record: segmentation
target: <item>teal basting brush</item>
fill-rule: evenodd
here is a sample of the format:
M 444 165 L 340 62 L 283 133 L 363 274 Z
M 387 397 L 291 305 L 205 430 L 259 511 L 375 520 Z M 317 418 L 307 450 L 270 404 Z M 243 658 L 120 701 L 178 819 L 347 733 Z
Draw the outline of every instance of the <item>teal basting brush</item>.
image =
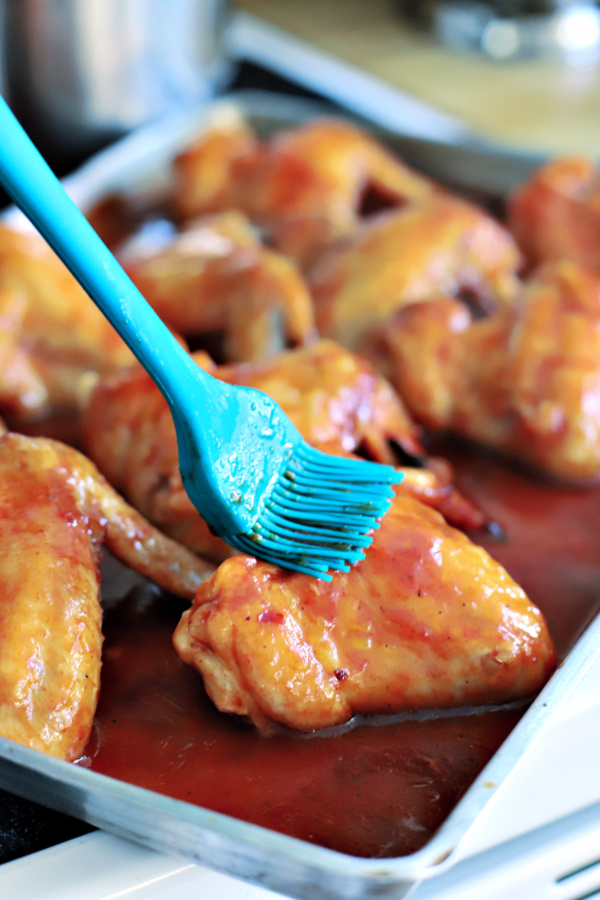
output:
M 118 332 L 161 390 L 170 408 L 176 428 L 181 476 L 189 497 L 214 532 L 236 549 L 284 567 L 330 580 L 329 570 L 347 571 L 352 564 L 363 558 L 379 519 L 386 513 L 393 493 L 391 486 L 403 477 L 390 466 L 325 454 L 308 445 L 278 405 L 261 391 L 223 383 L 201 370 L 179 344 L 136 288 L 59 183 L 5 103 L 0 98 L 0 181 L 9 195 L 41 233 Z

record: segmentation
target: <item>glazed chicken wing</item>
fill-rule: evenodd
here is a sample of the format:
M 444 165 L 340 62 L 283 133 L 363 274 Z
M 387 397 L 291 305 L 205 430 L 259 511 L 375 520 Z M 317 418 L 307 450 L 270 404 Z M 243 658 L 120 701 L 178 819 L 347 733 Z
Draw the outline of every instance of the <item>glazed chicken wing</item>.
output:
M 314 298 L 317 326 L 320 334 L 338 341 L 348 348 L 358 350 L 373 329 L 380 325 L 399 307 L 436 296 L 441 292 L 453 296 L 467 291 L 486 309 L 512 302 L 517 288 L 516 271 L 520 262 L 519 253 L 509 233 L 485 212 L 470 204 L 450 197 L 435 196 L 399 211 L 383 213 L 365 223 L 348 242 L 324 257 L 311 275 L 310 284 Z
M 388 358 L 390 376 L 418 421 L 432 428 L 452 430 L 567 480 L 598 478 L 600 471 L 600 277 L 569 262 L 548 264 L 526 285 L 516 306 L 475 322 L 461 301 L 446 298 L 402 309 L 379 337 L 378 355 Z
M 251 127 L 235 112 L 229 111 L 211 122 L 205 130 L 181 152 L 173 160 L 174 205 L 178 218 L 183 221 L 192 220 L 202 215 L 235 209 L 245 211 L 247 207 L 245 196 L 246 184 L 257 166 L 262 149 L 261 143 Z
M 390 385 L 380 377 L 366 360 L 347 351 L 332 341 L 323 340 L 305 349 L 279 355 L 276 359 L 254 364 L 219 366 L 215 373 L 220 379 L 229 383 L 257 388 L 275 399 L 309 443 L 331 453 L 363 451 L 368 458 L 393 465 L 394 455 L 389 443 L 394 440 L 410 457 L 423 454 L 418 431 Z
M 224 356 L 229 361 L 241 361 L 266 358 L 290 346 L 302 345 L 312 338 L 314 330 L 312 302 L 304 281 L 292 263 L 281 255 L 261 246 L 247 220 L 240 213 L 230 212 L 196 221 L 177 234 L 164 246 L 157 248 L 135 237 L 117 253 L 125 269 L 141 292 L 167 325 L 186 338 L 215 333 L 224 334 Z
M 374 196 L 380 204 L 397 205 L 427 196 L 436 189 L 428 179 L 411 170 L 373 138 L 354 125 L 332 119 L 318 119 L 278 134 L 260 146 L 244 123 L 228 123 L 225 128 L 209 131 L 175 160 L 176 206 L 185 219 L 215 209 L 236 208 L 244 211 L 267 232 L 276 247 L 307 267 L 324 247 L 355 229 L 365 201 Z M 218 148 L 224 152 L 215 178 L 215 158 Z
M 443 511 L 455 523 L 463 527 L 480 527 L 485 521 L 480 511 L 454 487 L 451 469 L 443 461 L 426 459 L 417 430 L 389 383 L 377 375 L 370 364 L 327 340 L 306 348 L 288 352 L 266 362 L 216 367 L 204 353 L 193 354 L 197 363 L 222 380 L 263 390 L 277 401 L 307 441 L 325 451 L 340 454 L 362 451 L 368 458 L 389 464 L 398 462 L 394 446 L 423 468 L 405 468 L 402 488 Z M 90 397 L 84 416 L 84 437 L 87 451 L 107 478 L 140 511 L 167 534 L 201 555 L 220 561 L 234 552 L 224 541 L 212 534 L 186 494 L 180 477 L 176 436 L 170 412 L 159 390 L 141 368 L 136 367 L 126 372 L 101 380 Z
M 596 165 L 589 160 L 579 157 L 569 157 L 555 160 L 537 170 L 527 182 L 515 190 L 507 201 L 509 225 L 528 261 L 533 265 L 549 261 L 570 260 L 600 273 L 600 174 Z
M 86 458 L 60 442 L 4 432 L 0 437 L 0 577 L 2 592 L 0 607 L 0 735 L 57 757 L 73 760 L 81 755 L 91 730 L 99 690 L 101 658 L 100 550 L 103 543 L 123 562 L 170 591 L 191 599 L 199 583 L 211 571 L 209 566 L 153 528 L 118 496 Z
M 249 716 L 259 728 L 273 721 L 304 732 L 339 724 L 358 714 L 387 714 L 405 710 L 485 704 L 530 696 L 542 686 L 555 665 L 555 653 L 542 615 L 500 565 L 484 551 L 446 523 L 438 513 L 399 491 L 364 560 L 346 574 L 336 572 L 331 583 L 288 572 L 243 555 L 228 560 L 199 588 L 192 608 L 184 613 L 174 635 L 174 645 L 181 658 L 201 672 L 207 692 L 221 711 Z
M 264 391 L 276 400 L 309 442 L 327 451 L 349 453 L 361 447 L 375 460 L 393 463 L 393 455 L 388 442 L 393 440 L 411 455 L 421 453 L 418 433 L 391 387 L 375 374 L 371 366 L 331 342 L 322 342 L 307 348 L 289 352 L 262 363 L 215 367 L 205 354 L 194 354 L 196 361 L 217 377 L 230 383 L 251 386 Z M 84 433 L 88 452 L 111 483 L 124 493 L 135 507 L 165 532 L 203 555 L 220 560 L 233 552 L 222 540 L 211 534 L 185 492 L 180 478 L 175 432 L 169 409 L 158 389 L 142 369 L 136 368 L 129 372 L 101 381 L 91 396 L 85 415 Z
M 76 408 L 89 385 L 89 380 L 99 373 L 115 370 L 131 364 L 134 358 L 112 327 L 43 240 L 36 233 L 22 233 L 1 225 L 0 230 L 0 411 L 21 423 L 59 410 Z

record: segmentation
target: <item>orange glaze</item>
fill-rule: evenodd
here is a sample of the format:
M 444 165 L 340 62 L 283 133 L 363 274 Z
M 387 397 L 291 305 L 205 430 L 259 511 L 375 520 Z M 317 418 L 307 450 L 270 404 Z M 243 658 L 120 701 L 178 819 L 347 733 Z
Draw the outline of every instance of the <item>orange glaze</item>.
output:
M 458 469 L 457 484 L 469 496 L 476 496 L 486 519 L 499 525 L 503 536 L 470 531 L 470 536 L 488 550 L 510 573 L 544 614 L 559 658 L 563 658 L 600 608 L 600 486 L 562 483 L 500 461 L 480 450 L 475 452 L 466 445 L 440 444 L 434 452 L 444 452 Z
M 520 712 L 511 708 L 465 716 L 450 715 L 424 721 L 380 720 L 306 737 L 280 728 L 266 736 L 235 717 L 219 714 L 207 698 L 198 675 L 175 656 L 170 638 L 183 608 L 181 602 L 159 596 L 152 601 L 143 589 L 106 610 L 101 697 L 93 736 L 82 763 L 100 772 L 350 854 L 377 857 L 393 857 L 417 851 L 431 837 L 518 720 Z M 461 487 L 480 499 L 485 511 L 504 528 L 505 540 L 479 532 L 473 534 L 508 570 L 545 614 L 560 657 L 564 655 L 600 606 L 600 519 L 597 515 L 600 488 L 585 489 L 554 485 L 464 448 L 442 448 L 457 465 Z
M 65 461 L 49 447 L 28 453 L 27 440 L 3 435 L 0 457 L 2 485 L 0 489 L 0 540 L 2 548 L 2 602 L 0 610 L 0 735 L 69 761 L 78 757 L 89 736 L 100 681 L 101 617 L 97 576 L 102 527 L 93 520 L 85 501 L 78 503 L 74 486 L 79 472 L 67 477 Z M 50 466 L 62 463 L 62 467 L 54 472 Z
M 219 713 L 207 697 L 197 674 L 173 654 L 170 635 L 182 611 L 179 601 L 151 600 L 143 589 L 106 615 L 101 699 L 93 737 L 88 746 L 86 764 L 96 771 L 350 854 L 381 857 L 410 853 L 426 842 L 516 722 L 520 713 L 513 711 L 396 724 L 364 725 L 327 736 L 298 737 L 282 728 L 267 736 L 239 719 Z
M 201 673 L 208 694 L 221 711 L 248 715 L 259 728 L 272 721 L 306 732 L 347 722 L 354 716 L 505 702 L 536 694 L 555 668 L 556 658 L 543 618 L 518 586 L 490 555 L 445 522 L 441 515 L 399 489 L 365 559 L 347 573 L 336 573 L 330 583 L 291 573 L 243 555 L 228 559 L 198 589 L 191 610 L 184 613 L 173 638 L 178 655 Z
M 102 645 L 99 564 L 103 543 L 123 562 L 167 589 L 190 599 L 209 568 L 198 558 L 154 529 L 110 487 L 88 459 L 68 446 L 45 438 L 30 438 L 4 431 L 0 436 L 0 580 L 3 589 L 0 607 L 0 735 L 61 759 L 76 760 L 81 754 L 90 736 L 100 684 Z

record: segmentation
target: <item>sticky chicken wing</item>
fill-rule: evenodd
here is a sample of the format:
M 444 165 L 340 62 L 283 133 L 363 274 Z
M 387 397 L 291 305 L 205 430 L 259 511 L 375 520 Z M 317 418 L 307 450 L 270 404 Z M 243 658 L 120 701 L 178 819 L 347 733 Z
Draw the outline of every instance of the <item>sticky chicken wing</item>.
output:
M 594 163 L 580 156 L 556 159 L 537 170 L 529 180 L 514 191 L 508 199 L 507 208 L 509 225 L 529 263 L 534 266 L 547 261 L 569 260 L 600 273 L 600 172 Z
M 454 487 L 452 470 L 444 461 L 427 458 L 420 442 L 420 434 L 389 384 L 377 375 L 370 364 L 327 340 L 307 348 L 288 352 L 266 362 L 216 367 L 205 353 L 193 354 L 197 363 L 221 380 L 260 389 L 275 399 L 309 442 L 329 453 L 347 454 L 360 451 L 372 460 L 397 465 L 399 452 L 421 468 L 405 467 L 402 488 L 439 509 L 460 527 L 479 528 L 485 521 L 480 510 Z M 180 477 L 175 430 L 167 404 L 147 374 L 137 367 L 100 381 L 90 397 L 84 416 L 83 432 L 87 452 L 110 482 L 155 525 L 185 546 L 210 559 L 222 560 L 235 551 L 212 533 L 187 496 Z
M 85 457 L 63 444 L 47 439 L 26 437 L 5 431 L 0 437 L 0 575 L 2 598 L 0 605 L 0 735 L 57 757 L 72 761 L 80 756 L 90 734 L 99 691 L 101 658 L 100 550 L 103 543 L 123 562 L 172 592 L 191 599 L 200 581 L 212 571 L 208 565 L 155 530 L 117 495 Z
M 569 262 L 548 264 L 525 286 L 517 306 L 474 322 L 467 307 L 458 300 L 442 298 L 427 304 L 418 304 L 402 309 L 379 337 L 378 355 L 389 360 L 389 374 L 417 420 L 431 428 L 455 431 L 559 477 L 570 479 L 596 479 L 600 471 L 600 277 Z
M 192 223 L 159 249 L 135 237 L 121 249 L 118 255 L 130 277 L 159 315 L 173 330 L 187 338 L 216 333 L 224 335 L 224 356 L 229 361 L 264 359 L 290 346 L 302 345 L 314 336 L 312 302 L 306 284 L 292 263 L 281 255 L 263 247 L 246 219 L 240 213 L 228 212 Z
M 131 364 L 133 360 L 131 353 L 83 290 L 42 239 L 36 233 L 23 233 L 0 225 L 0 411 L 18 422 L 35 419 L 63 409 L 76 409 L 95 374 L 115 370 Z
M 177 155 L 173 162 L 173 204 L 178 217 L 182 221 L 192 220 L 202 215 L 235 209 L 245 211 L 248 204 L 245 196 L 249 179 L 257 166 L 262 150 L 262 144 L 251 127 L 234 111 L 228 111 L 208 124 L 207 128 L 187 147 Z
M 273 721 L 304 732 L 340 724 L 359 714 L 368 715 L 506 701 L 531 695 L 541 687 L 556 664 L 554 650 L 542 615 L 500 565 L 443 520 L 440 514 L 399 491 L 364 560 L 346 574 L 336 573 L 330 583 L 287 572 L 243 555 L 226 561 L 198 590 L 192 608 L 184 613 L 173 638 L 179 656 L 201 673 L 208 694 L 221 711 L 248 716 L 260 728 Z
M 464 292 L 475 298 L 483 308 L 491 309 L 512 301 L 517 289 L 516 273 L 521 259 L 515 244 L 507 230 L 483 211 L 470 204 L 451 197 L 434 196 L 428 200 L 397 211 L 383 213 L 365 223 L 346 244 L 326 255 L 312 273 L 310 281 L 319 333 L 338 341 L 350 349 L 359 350 L 368 334 L 402 306 L 434 297 L 441 293 L 454 296 Z
M 389 441 L 396 441 L 410 456 L 422 453 L 417 431 L 389 384 L 377 376 L 370 365 L 330 342 L 321 342 L 308 348 L 288 352 L 266 362 L 216 367 L 205 354 L 194 354 L 196 361 L 217 377 L 230 383 L 251 386 L 266 392 L 276 400 L 309 442 L 329 452 L 348 453 L 362 447 L 375 461 L 394 462 Z M 214 559 L 222 559 L 233 552 L 221 539 L 212 535 L 187 496 L 180 478 L 175 432 L 170 413 L 162 396 L 145 372 L 136 367 L 129 372 L 101 381 L 91 396 L 84 418 L 84 432 L 88 452 L 108 479 L 151 521 L 171 536 L 197 552 Z M 443 485 L 443 496 L 447 495 L 447 485 Z
M 337 239 L 354 231 L 360 219 L 363 205 L 371 197 L 376 197 L 378 202 L 395 206 L 426 197 L 436 189 L 428 179 L 411 170 L 373 138 L 354 125 L 333 119 L 316 119 L 302 126 L 284 131 L 260 145 L 244 123 L 231 124 L 220 131 L 210 130 L 175 160 L 176 204 L 180 214 L 187 218 L 215 209 L 236 208 L 244 211 L 267 232 L 276 247 L 299 262 L 306 269 L 323 249 Z M 214 163 L 218 148 L 225 152 L 218 163 Z

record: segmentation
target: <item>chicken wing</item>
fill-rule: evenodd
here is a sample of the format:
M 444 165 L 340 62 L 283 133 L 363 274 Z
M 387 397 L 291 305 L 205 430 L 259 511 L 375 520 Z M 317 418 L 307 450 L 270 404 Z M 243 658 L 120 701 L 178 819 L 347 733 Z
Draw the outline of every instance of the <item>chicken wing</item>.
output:
M 0 411 L 20 422 L 35 419 L 63 409 L 76 409 L 95 374 L 111 371 L 131 364 L 134 358 L 112 327 L 43 240 L 35 233 L 23 233 L 0 225 Z
M 365 338 L 399 307 L 443 293 L 454 296 L 464 292 L 474 297 L 482 307 L 489 309 L 512 301 L 517 289 L 516 272 L 520 263 L 519 253 L 512 238 L 505 228 L 483 211 L 470 204 L 451 197 L 435 196 L 401 210 L 380 214 L 364 224 L 346 244 L 326 255 L 312 273 L 310 283 L 319 333 L 338 341 L 350 349 L 359 350 Z
M 235 112 L 228 112 L 210 123 L 206 129 L 181 152 L 173 160 L 173 204 L 178 217 L 182 221 L 192 220 L 201 215 L 235 209 L 244 211 L 248 208 L 245 197 L 246 185 L 257 164 L 262 151 L 261 143 L 251 127 Z
M 466 306 L 457 300 L 446 298 L 403 308 L 380 335 L 375 353 L 389 361 L 387 371 L 416 419 L 431 428 L 451 430 L 499 450 L 554 475 L 569 479 L 595 479 L 600 472 L 600 277 L 569 262 L 545 265 L 526 285 L 516 306 L 475 322 Z
M 5 432 L 0 437 L 0 582 L 3 591 L 0 606 L 0 735 L 57 757 L 72 761 L 81 755 L 91 730 L 99 690 L 101 658 L 100 550 L 103 543 L 123 562 L 170 591 L 191 599 L 200 582 L 212 568 L 153 528 L 118 496 L 86 458 L 60 442 Z
M 357 715 L 388 714 L 406 710 L 485 704 L 530 696 L 542 686 L 556 663 L 553 646 L 541 613 L 498 563 L 445 522 L 440 514 L 399 491 L 364 560 L 346 574 L 336 572 L 331 583 L 287 572 L 244 555 L 226 561 L 198 590 L 192 609 L 185 611 L 173 637 L 178 655 L 201 673 L 208 694 L 221 711 L 248 716 L 260 728 L 273 721 L 304 732 L 340 724 Z
M 228 122 L 225 128 L 209 131 L 175 160 L 176 206 L 185 219 L 216 209 L 235 208 L 243 210 L 266 231 L 275 246 L 307 268 L 324 247 L 355 229 L 366 203 L 397 206 L 416 199 L 422 199 L 437 189 L 429 179 L 412 171 L 376 140 L 354 125 L 333 119 L 316 119 L 306 124 L 280 133 L 261 145 L 244 123 Z
M 119 250 L 118 256 L 129 276 L 166 324 L 187 339 L 218 332 L 224 335 L 224 356 L 229 361 L 264 359 L 290 346 L 302 345 L 314 336 L 312 301 L 305 282 L 291 262 L 281 255 L 261 246 L 248 222 L 240 213 L 229 212 L 195 221 L 159 248 L 135 236 Z
M 600 173 L 596 165 L 589 160 L 579 157 L 569 157 L 555 160 L 537 170 L 529 180 L 514 191 L 508 199 L 507 208 L 509 225 L 529 263 L 535 266 L 547 261 L 570 260 L 600 273 Z
M 262 389 L 276 400 L 308 441 L 328 452 L 347 453 L 360 450 L 371 459 L 391 464 L 398 460 L 391 444 L 396 444 L 410 457 L 423 457 L 419 434 L 392 389 L 366 362 L 328 341 L 301 350 L 291 351 L 261 364 L 215 367 L 205 354 L 193 354 L 196 361 L 221 380 Z M 138 368 L 101 381 L 92 394 L 84 417 L 84 434 L 87 450 L 106 477 L 145 516 L 172 537 L 201 554 L 219 560 L 234 552 L 219 538 L 213 536 L 187 496 L 180 478 L 175 432 L 166 401 L 144 371 Z M 405 489 L 451 512 L 461 524 L 482 525 L 481 514 L 453 488 L 448 470 L 433 465 L 432 469 L 406 469 Z

